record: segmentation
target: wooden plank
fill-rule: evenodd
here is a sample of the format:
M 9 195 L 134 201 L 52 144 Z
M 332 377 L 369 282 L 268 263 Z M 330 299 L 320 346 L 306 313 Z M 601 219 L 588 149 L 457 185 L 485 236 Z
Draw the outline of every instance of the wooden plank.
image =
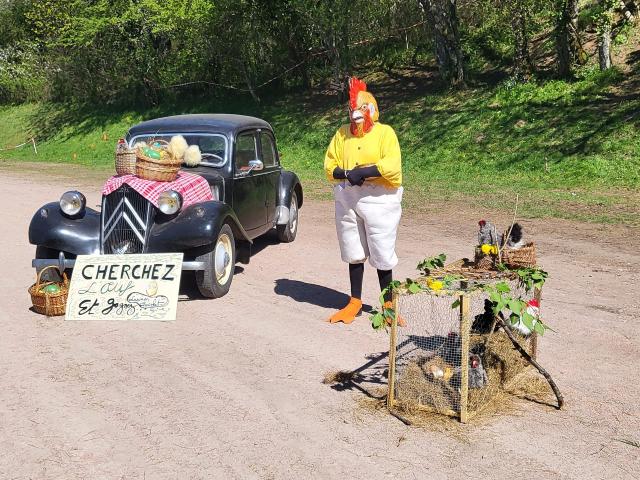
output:
M 470 300 L 468 296 L 464 294 L 460 296 L 460 326 L 461 348 L 461 375 L 460 420 L 463 424 L 468 421 L 468 401 L 469 379 L 469 373 L 468 368 L 469 364 L 470 334 L 469 314 L 470 304 Z
M 424 412 L 440 414 L 451 417 L 455 418 L 459 418 L 459 412 L 451 409 L 437 409 L 429 405 L 418 404 L 413 407 L 420 411 Z M 398 405 L 397 400 L 394 400 L 393 404 L 390 404 L 389 408 L 390 410 Z
M 531 353 L 530 351 L 531 357 L 535 360 L 537 360 L 538 340 L 538 334 L 533 330 L 531 338 Z M 539 309 L 539 313 L 540 319 L 542 319 L 541 312 L 542 312 L 541 307 L 541 298 L 542 294 L 540 288 L 536 288 L 534 292 L 534 298 L 538 301 Z
M 389 355 L 388 357 L 389 361 L 388 387 L 387 404 L 388 409 L 392 409 L 395 401 L 395 387 L 396 365 L 397 328 L 397 319 L 399 314 L 398 307 L 398 295 L 394 291 L 393 296 L 392 304 L 395 314 L 391 324 L 390 338 Z
M 414 407 L 421 411 L 440 414 L 456 418 L 459 418 L 459 412 L 449 409 L 437 409 L 433 407 L 428 405 L 419 404 Z

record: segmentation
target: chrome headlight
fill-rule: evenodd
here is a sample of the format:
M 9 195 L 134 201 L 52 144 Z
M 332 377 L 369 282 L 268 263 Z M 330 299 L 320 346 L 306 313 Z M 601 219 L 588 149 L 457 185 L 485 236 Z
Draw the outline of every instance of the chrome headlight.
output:
M 160 194 L 158 200 L 158 206 L 161 212 L 165 214 L 170 215 L 177 213 L 180 209 L 182 205 L 182 199 L 181 195 L 177 192 L 173 190 L 169 190 Z
M 68 191 L 63 194 L 60 199 L 60 207 L 63 213 L 69 216 L 75 216 L 83 212 L 86 206 L 86 200 L 85 196 L 81 193 L 77 191 Z

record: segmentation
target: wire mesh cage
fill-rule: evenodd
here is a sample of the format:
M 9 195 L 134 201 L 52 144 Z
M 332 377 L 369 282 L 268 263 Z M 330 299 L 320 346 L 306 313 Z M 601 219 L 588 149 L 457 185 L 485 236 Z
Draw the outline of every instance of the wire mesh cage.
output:
M 407 411 L 426 410 L 456 417 L 465 422 L 486 406 L 529 368 L 529 364 L 516 349 L 504 330 L 499 328 L 489 295 L 485 289 L 473 289 L 463 282 L 459 289 L 443 291 L 397 292 L 394 298 L 396 312 L 407 325 L 399 328 L 393 321 L 391 333 L 388 403 L 390 408 L 398 406 Z M 510 331 L 524 349 L 535 359 L 538 336 L 520 323 L 509 327 Z M 523 299 L 531 298 L 531 304 L 539 308 L 540 290 L 527 293 L 517 280 L 497 277 L 494 282 L 507 282 L 513 295 Z

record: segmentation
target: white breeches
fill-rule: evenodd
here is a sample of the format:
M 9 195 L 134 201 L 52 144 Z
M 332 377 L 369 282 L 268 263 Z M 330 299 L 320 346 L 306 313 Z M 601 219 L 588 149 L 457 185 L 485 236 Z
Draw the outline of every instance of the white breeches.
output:
M 398 227 L 401 215 L 401 204 L 403 188 L 391 189 L 376 185 L 366 184 L 359 186 L 351 186 L 347 181 L 334 186 L 336 225 L 342 260 L 352 264 L 365 262 L 368 258 L 371 265 L 375 268 L 381 270 L 391 270 L 397 265 L 398 260 L 395 250 L 395 245 Z

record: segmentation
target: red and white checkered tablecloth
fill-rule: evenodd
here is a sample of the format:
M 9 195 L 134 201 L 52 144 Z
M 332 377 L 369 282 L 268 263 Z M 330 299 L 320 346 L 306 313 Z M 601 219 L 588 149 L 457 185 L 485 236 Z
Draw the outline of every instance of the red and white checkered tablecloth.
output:
M 193 204 L 207 201 L 214 200 L 209 184 L 203 177 L 191 173 L 180 171 L 176 180 L 169 182 L 161 182 L 142 179 L 134 175 L 128 175 L 114 176 L 108 179 L 102 190 L 102 195 L 108 195 L 119 188 L 124 184 L 128 185 L 157 207 L 159 195 L 165 191 L 169 190 L 173 190 L 181 194 L 183 201 L 183 208 L 187 207 Z

